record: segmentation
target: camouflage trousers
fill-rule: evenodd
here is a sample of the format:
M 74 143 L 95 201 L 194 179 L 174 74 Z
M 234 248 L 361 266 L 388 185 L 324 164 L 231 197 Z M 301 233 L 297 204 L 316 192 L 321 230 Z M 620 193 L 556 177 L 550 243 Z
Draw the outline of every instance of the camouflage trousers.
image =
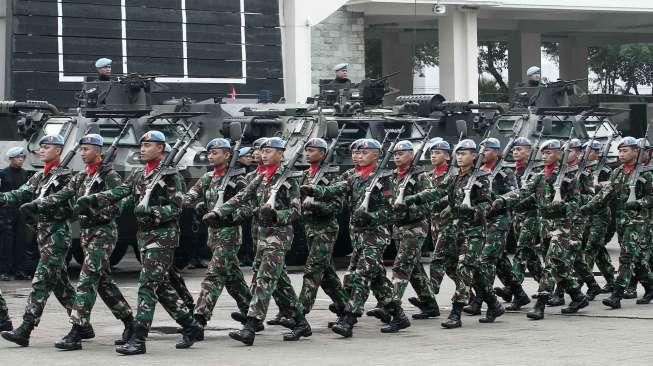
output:
M 505 247 L 508 234 L 512 221 L 510 214 L 502 214 L 488 220 L 487 227 L 487 238 L 480 257 L 479 271 L 478 276 L 479 287 L 489 294 L 493 293 L 494 278 L 498 276 L 505 285 L 509 285 L 512 278 L 508 265 L 510 263 L 505 253 Z
M 417 283 L 417 287 L 421 290 L 422 282 L 419 281 L 420 276 L 413 275 L 416 270 L 421 275 L 424 271 L 421 260 L 421 249 L 428 232 L 429 226 L 428 222 L 424 221 L 419 223 L 404 227 L 395 227 L 393 231 L 393 236 L 397 245 L 397 254 L 394 261 L 392 271 L 393 299 L 395 303 L 400 304 L 406 289 L 410 282 Z M 424 290 L 429 292 L 426 297 L 433 297 L 430 286 L 426 286 Z M 426 303 L 433 303 L 430 299 Z M 421 268 L 421 273 L 417 268 Z
M 236 303 L 241 313 L 246 314 L 252 297 L 239 265 L 238 254 L 241 243 L 241 228 L 236 226 L 217 229 L 209 228 L 209 234 L 207 244 L 213 253 L 207 269 L 206 276 L 201 284 L 201 290 L 193 313 L 203 316 L 207 321 L 211 319 L 215 305 L 224 287 Z
M 304 271 L 302 288 L 299 296 L 299 300 L 303 307 L 305 314 L 309 313 L 314 305 L 318 290 L 321 287 L 339 309 L 344 309 L 348 303 L 348 298 L 337 274 L 332 260 L 334 246 L 338 233 L 338 225 L 327 225 L 319 227 L 307 224 L 306 223 L 305 228 L 307 243 L 310 248 Z
M 28 298 L 24 316 L 24 320 L 38 325 L 48 298 L 52 292 L 70 316 L 75 298 L 75 291 L 68 278 L 66 257 L 70 244 L 70 235 L 68 226 L 66 222 L 54 222 L 44 226 L 39 225 L 37 240 L 39 244 L 40 256 L 32 283 L 32 288 Z
M 606 248 L 606 239 L 605 239 L 608 227 L 608 219 L 607 215 L 600 214 L 602 215 L 594 215 L 590 218 L 590 222 L 588 226 L 585 244 L 585 258 L 589 271 L 593 271 L 594 263 L 609 284 L 614 282 L 614 275 L 615 269 L 613 265 L 609 254 Z
M 117 320 L 132 318 L 132 310 L 119 289 L 112 277 L 109 259 L 117 236 L 117 230 L 115 226 L 103 226 L 82 229 L 80 237 L 84 254 L 84 258 L 75 295 L 74 303 L 71 318 L 73 323 L 79 325 L 85 325 L 89 323 L 92 310 L 98 294 Z
M 468 292 L 462 280 L 458 266 L 458 258 L 459 252 L 456 239 L 456 231 L 452 221 L 441 225 L 438 229 L 438 235 L 434 246 L 434 250 L 430 265 L 431 286 L 435 295 L 439 293 L 441 284 L 444 278 L 445 274 L 454 282 L 456 290 L 454 298 L 460 297 L 468 296 Z
M 480 287 L 480 260 L 486 238 L 485 225 L 471 226 L 462 220 L 458 220 L 453 223 L 457 230 L 456 245 L 458 249 L 458 270 L 462 283 L 463 287 L 457 289 L 455 294 L 452 299 L 452 303 L 468 303 L 470 298 L 469 289 L 474 289 L 477 293 L 481 293 L 484 289 Z
M 191 310 L 195 307 L 194 299 L 188 288 L 182 275 L 181 270 L 174 265 L 174 254 L 173 257 L 173 264 L 170 268 L 168 272 L 168 278 L 170 283 L 177 293 L 183 302 L 186 307 Z
M 8 311 L 7 305 L 2 295 L 2 293 L 0 290 L 0 321 L 7 320 L 9 320 Z
M 537 247 L 539 239 L 540 229 L 540 224 L 537 216 L 526 216 L 525 218 L 520 216 L 523 220 L 519 222 L 517 245 L 516 252 L 513 258 L 512 275 L 515 286 L 523 284 L 526 268 L 531 274 L 536 281 L 540 282 L 543 272 L 543 267 Z M 542 251 L 542 256 L 546 253 Z
M 620 250 L 618 276 L 615 281 L 615 285 L 620 287 L 627 288 L 633 278 L 637 281 L 643 284 L 646 289 L 653 282 L 653 275 L 649 266 L 649 243 L 646 242 L 648 238 L 647 233 L 643 232 L 641 224 L 628 223 L 617 226 L 617 233 L 619 237 Z
M 142 268 L 139 275 L 138 302 L 136 320 L 139 325 L 147 329 L 151 327 L 157 300 L 164 308 L 173 319 L 179 323 L 181 323 L 191 315 L 191 309 L 188 308 L 171 282 L 170 277 L 170 270 L 172 266 L 174 255 L 174 248 L 168 247 L 161 247 L 152 242 L 148 246 L 144 243 L 139 243 Z
M 359 229 L 352 229 L 352 241 L 353 251 L 348 270 L 348 274 L 345 280 L 345 287 L 350 294 L 350 301 L 346 310 L 354 314 L 362 314 L 370 289 L 382 307 L 388 306 L 392 300 L 392 284 L 386 276 L 385 268 L 383 264 L 383 254 L 390 242 L 390 232 L 386 226 L 378 226 L 373 228 Z
M 285 256 L 292 244 L 294 234 L 292 225 L 276 227 L 260 227 L 259 232 L 259 237 L 257 244 L 256 262 L 258 263 L 253 281 L 252 297 L 247 316 L 263 321 L 266 316 L 270 300 L 273 294 L 281 312 L 284 316 L 295 318 L 303 314 L 303 309 L 292 286 L 285 268 Z
M 554 225 L 550 234 L 550 241 L 547 250 L 543 275 L 539 282 L 538 294 L 552 295 L 555 287 L 558 286 L 563 290 L 575 289 L 580 288 L 574 269 L 574 262 L 580 243 L 573 235 L 570 221 L 567 221 L 563 224 Z

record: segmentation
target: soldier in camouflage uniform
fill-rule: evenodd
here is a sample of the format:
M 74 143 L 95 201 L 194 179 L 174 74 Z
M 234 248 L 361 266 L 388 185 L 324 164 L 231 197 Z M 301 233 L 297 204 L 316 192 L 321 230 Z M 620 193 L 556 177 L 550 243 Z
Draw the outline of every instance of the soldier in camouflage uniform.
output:
M 644 286 L 646 292 L 642 298 L 637 300 L 637 304 L 646 304 L 653 300 L 653 274 L 650 269 L 645 249 L 649 245 L 645 241 L 648 237 L 647 229 L 649 211 L 653 206 L 653 174 L 649 171 L 643 172 L 637 180 L 634 200 L 628 200 L 630 191 L 629 182 L 636 169 L 637 159 L 640 148 L 637 140 L 631 137 L 624 137 L 619 144 L 619 159 L 623 164 L 613 170 L 608 182 L 594 198 L 580 209 L 583 214 L 591 214 L 613 201 L 614 205 L 620 246 L 619 269 L 613 292 L 610 297 L 603 300 L 603 304 L 614 309 L 621 307 L 624 290 L 630 283 L 633 277 Z
M 505 209 L 500 212 L 494 212 L 492 216 L 487 216 L 487 238 L 480 259 L 479 285 L 489 292 L 493 292 L 494 279 L 497 275 L 505 285 L 511 283 L 512 277 L 509 267 L 504 265 L 497 270 L 497 266 L 505 255 L 505 247 L 509 230 L 512 223 L 512 217 L 509 210 Z M 493 198 L 512 191 L 518 188 L 517 181 L 513 168 L 506 166 L 498 166 L 501 146 L 499 140 L 495 138 L 488 138 L 481 142 L 484 147 L 484 163 L 481 169 L 489 174 L 488 178 L 490 182 L 490 193 Z M 476 295 L 470 304 L 464 307 L 463 311 L 471 315 L 479 315 L 481 311 L 482 299 Z
M 321 201 L 310 198 L 305 199 L 302 204 L 302 215 L 307 244 L 310 248 L 304 271 L 303 283 L 299 298 L 304 310 L 304 314 L 308 314 L 314 305 L 318 290 L 320 286 L 332 300 L 338 316 L 342 316 L 348 303 L 348 298 L 337 274 L 333 262 L 333 250 L 338 234 L 338 216 L 342 211 L 342 200 L 339 196 L 329 201 Z M 338 168 L 333 169 L 327 166 L 326 158 L 328 146 L 326 141 L 320 138 L 312 138 L 305 144 L 304 153 L 306 160 L 309 164 L 309 169 L 304 172 L 301 184 L 308 184 L 319 178 L 315 183 L 324 186 L 328 185 L 335 179 Z M 320 174 L 321 169 L 325 170 L 324 174 Z
M 14 328 L 13 327 L 12 323 L 9 317 L 7 306 L 5 301 L 3 297 L 2 298 L 2 293 L 0 290 L 0 331 L 10 331 Z
M 40 257 L 34 277 L 31 290 L 21 325 L 13 331 L 1 333 L 3 338 L 25 347 L 29 345 L 29 339 L 32 331 L 38 324 L 50 293 L 54 293 L 56 297 L 70 315 L 73 307 L 75 291 L 68 278 L 66 256 L 71 242 L 69 228 L 66 220 L 72 216 L 72 211 L 69 205 L 61 205 L 47 212 L 43 212 L 38 215 L 36 226 Z M 16 190 L 0 194 L 0 206 L 18 206 L 32 201 L 41 195 L 45 196 L 55 193 L 67 184 L 71 177 L 70 171 L 65 171 L 56 178 L 56 183 L 48 187 L 46 185 L 56 172 L 64 143 L 63 137 L 56 135 L 46 135 L 39 142 L 39 155 L 44 164 L 44 171 L 36 173 L 22 186 Z M 82 330 L 82 338 L 86 339 L 94 337 L 93 331 L 90 325 Z
M 430 266 L 430 279 L 424 270 L 423 266 L 416 266 L 411 279 L 412 284 L 418 296 L 409 298 L 409 302 L 420 309 L 420 313 L 411 315 L 413 319 L 426 319 L 440 315 L 439 307 L 434 296 L 439 293 L 441 283 L 446 272 L 450 274 L 455 273 L 455 265 L 450 259 L 457 257 L 453 235 L 453 222 L 451 212 L 438 203 L 433 203 L 431 207 L 430 227 L 432 240 L 434 245 Z M 448 142 L 439 137 L 435 137 L 429 141 L 430 158 L 433 171 L 427 175 L 428 188 L 433 189 L 440 187 L 452 171 L 449 166 L 451 146 Z M 455 282 L 458 277 L 451 277 Z
M 371 289 L 379 302 L 380 307 L 371 310 L 368 315 L 383 318 L 387 315 L 397 319 L 405 317 L 401 306 L 392 301 L 392 285 L 386 276 L 382 260 L 382 256 L 391 239 L 388 227 L 390 214 L 389 199 L 392 193 L 388 174 L 382 171 L 377 173 L 381 175 L 377 187 L 372 187 L 367 207 L 362 207 L 365 200 L 366 190 L 378 168 L 378 160 L 381 155 L 381 144 L 373 139 L 364 139 L 352 146 L 352 153 L 356 155 L 354 168 L 343 173 L 340 181 L 326 187 L 309 185 L 302 185 L 302 194 L 321 200 L 326 200 L 342 196 L 350 205 L 350 232 L 352 236 L 353 251 L 349 268 L 347 286 L 350 290 L 350 302 L 347 307 L 345 316 L 340 317 L 337 323 L 333 326 L 332 331 L 347 337 L 351 335 L 351 329 L 355 323 L 355 317 L 362 313 L 365 302 Z
M 227 226 L 218 227 L 211 219 L 213 214 L 207 212 L 213 209 L 218 201 L 228 200 L 244 187 L 238 184 L 237 177 L 245 171 L 229 169 L 229 164 L 232 152 L 230 142 L 223 138 L 217 138 L 210 141 L 206 147 L 209 163 L 215 168 L 201 177 L 184 197 L 184 205 L 194 207 L 202 215 L 206 215 L 204 220 L 208 227 L 208 234 L 207 245 L 212 251 L 212 256 L 207 269 L 207 274 L 201 285 L 201 290 L 194 311 L 194 315 L 197 321 L 204 327 L 210 319 L 216 303 L 224 287 L 236 302 L 241 313 L 246 313 L 251 298 L 251 294 L 240 269 L 237 255 L 241 244 L 240 219 Z M 221 193 L 221 188 L 226 178 L 230 180 Z
M 448 270 L 449 276 L 455 279 L 456 291 L 452 299 L 453 307 L 447 320 L 440 325 L 445 328 L 450 329 L 462 327 L 461 316 L 462 309 L 469 301 L 469 289 L 473 288 L 476 292 L 489 306 L 485 316 L 478 321 L 482 323 L 491 323 L 505 312 L 491 289 L 481 286 L 480 275 L 481 271 L 479 259 L 485 242 L 486 220 L 485 216 L 488 211 L 491 201 L 489 189 L 488 173 L 481 171 L 476 177 L 476 183 L 471 187 L 469 207 L 465 202 L 465 189 L 470 179 L 475 176 L 474 167 L 474 161 L 477 157 L 476 151 L 477 147 L 473 140 L 466 139 L 459 142 L 455 149 L 457 164 L 459 168 L 458 173 L 448 177 L 440 188 L 427 190 L 421 193 L 406 198 L 406 204 L 427 202 L 445 202 L 452 213 L 456 250 L 455 257 L 448 260 L 457 267 Z
M 80 224 L 80 242 L 84 253 L 84 257 L 71 315 L 72 329 L 63 339 L 55 344 L 56 348 L 67 350 L 77 350 L 82 348 L 82 330 L 89 326 L 91 313 L 98 293 L 115 317 L 124 323 L 125 328 L 121 342 L 125 342 L 133 330 L 134 320 L 131 309 L 112 277 L 109 259 L 117 240 L 118 233 L 115 219 L 118 215 L 119 208 L 114 204 L 100 210 L 76 211 Z M 86 170 L 75 174 L 64 188 L 42 199 L 37 199 L 23 206 L 35 214 L 50 211 L 59 206 L 73 206 L 78 198 L 87 194 L 100 192 L 118 186 L 121 182 L 121 176 L 109 165 L 102 165 L 102 155 L 103 138 L 96 134 L 89 134 L 80 138 L 79 147 L 81 159 L 86 165 Z
M 81 211 L 90 208 L 103 208 L 114 204 L 127 197 L 126 207 L 134 206 L 134 212 L 137 222 L 137 240 L 140 251 L 142 267 L 139 277 L 138 302 L 135 330 L 127 343 L 116 348 L 117 353 L 129 355 L 146 353 L 145 343 L 154 315 L 157 299 L 183 329 L 182 339 L 176 344 L 176 348 L 188 348 L 196 341 L 203 339 L 203 330 L 192 316 L 192 309 L 189 310 L 169 280 L 169 271 L 173 263 L 174 251 L 179 241 L 179 217 L 182 207 L 182 193 L 183 185 L 181 176 L 174 168 L 164 172 L 159 183 L 154 186 L 147 206 L 138 204 L 146 194 L 146 190 L 152 179 L 159 177 L 157 173 L 163 161 L 165 145 L 165 135 L 159 131 L 149 131 L 140 138 L 140 148 L 141 158 L 147 163 L 143 169 L 137 169 L 121 184 L 112 189 L 78 198 L 77 203 Z
M 246 322 L 242 330 L 228 333 L 230 337 L 247 345 L 252 345 L 255 337 L 255 330 L 260 327 L 267 313 L 269 303 L 274 291 L 284 295 L 277 300 L 283 300 L 279 305 L 283 314 L 292 314 L 294 325 L 292 331 L 284 335 L 284 340 L 293 341 L 312 335 L 311 329 L 303 314 L 303 310 L 291 285 L 285 267 L 285 255 L 290 249 L 294 233 L 292 224 L 299 218 L 300 208 L 299 186 L 296 178 L 292 177 L 283 180 L 284 172 L 292 167 L 281 166 L 286 141 L 274 136 L 265 140 L 261 145 L 261 157 L 263 165 L 259 169 L 259 174 L 245 189 L 229 200 L 213 214 L 216 222 L 226 222 L 233 221 L 239 210 L 249 208 L 258 215 L 255 220 L 260 225 L 256 256 L 260 259 Z M 272 196 L 277 183 L 282 184 L 278 191 Z M 274 207 L 268 202 L 271 198 L 275 199 Z
M 541 146 L 542 158 L 544 169 L 535 175 L 518 190 L 502 195 L 493 202 L 493 210 L 498 210 L 518 204 L 525 205 L 535 208 L 541 213 L 543 220 L 542 232 L 551 236 L 545 239 L 551 241 L 546 254 L 546 266 L 542 277 L 539 282 L 538 297 L 533 310 L 527 314 L 528 319 L 541 320 L 544 316 L 544 308 L 556 285 L 568 292 L 572 299 L 568 307 L 563 308 L 561 312 L 565 314 L 574 313 L 589 304 L 587 297 L 581 291 L 581 287 L 578 283 L 573 268 L 574 255 L 580 245 L 580 230 L 573 229 L 575 217 L 578 213 L 580 190 L 574 171 L 569 171 L 560 163 L 561 153 L 560 140 L 547 140 Z M 566 174 L 560 188 L 561 201 L 553 200 L 556 192 L 554 185 L 559 174 Z
M 514 312 L 530 302 L 530 298 L 523 289 L 522 284 L 524 280 L 524 275 L 527 268 L 537 283 L 541 279 L 543 270 L 542 262 L 537 247 L 539 239 L 540 221 L 536 207 L 516 204 L 512 209 L 513 221 L 517 238 L 516 252 L 513 258 L 510 275 L 502 275 L 505 287 L 495 287 L 495 292 L 507 302 L 513 302 L 505 308 Z M 512 154 L 515 161 L 514 172 L 519 187 L 525 185 L 529 177 L 528 167 L 529 159 L 532 153 L 532 142 L 523 136 L 513 140 Z M 511 265 L 506 252 L 497 264 L 497 273 L 508 273 L 508 269 Z

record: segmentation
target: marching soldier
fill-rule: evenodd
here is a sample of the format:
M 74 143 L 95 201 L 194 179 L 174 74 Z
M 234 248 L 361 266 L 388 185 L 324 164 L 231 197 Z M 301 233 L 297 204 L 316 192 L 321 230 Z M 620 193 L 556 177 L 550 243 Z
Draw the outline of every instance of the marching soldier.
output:
M 58 300 L 70 315 L 73 308 L 75 291 L 68 278 L 66 257 L 70 244 L 70 231 L 66 220 L 71 217 L 72 213 L 69 206 L 61 205 L 48 212 L 39 213 L 36 224 L 37 235 L 40 251 L 40 258 L 38 263 L 24 315 L 22 324 L 16 330 L 1 333 L 3 338 L 24 347 L 28 346 L 31 333 L 38 324 L 50 293 L 54 293 Z M 58 135 L 45 135 L 39 142 L 39 156 L 44 165 L 43 171 L 35 173 L 26 183 L 16 190 L 0 194 L 0 205 L 15 207 L 32 201 L 41 195 L 46 196 L 54 193 L 66 185 L 71 177 L 70 171 L 65 171 L 56 178 L 56 184 L 47 185 L 57 170 L 64 144 L 63 138 Z M 80 330 L 81 339 L 89 339 L 94 337 L 93 329 L 90 325 Z
M 246 313 L 251 299 L 251 294 L 240 268 L 237 256 L 241 243 L 240 219 L 219 228 L 212 219 L 215 215 L 210 212 L 218 201 L 220 194 L 224 194 L 223 199 L 229 199 L 244 187 L 237 184 L 235 173 L 228 170 L 232 152 L 230 142 L 223 138 L 217 138 L 210 141 L 206 147 L 209 163 L 215 168 L 202 176 L 184 197 L 184 206 L 194 206 L 201 215 L 207 214 L 203 219 L 208 225 L 208 234 L 207 245 L 212 251 L 212 256 L 207 270 L 207 274 L 201 285 L 201 290 L 194 311 L 194 317 L 204 327 L 211 318 L 214 307 L 224 287 L 235 301 L 241 313 Z M 226 188 L 224 192 L 220 192 L 224 179 L 234 179 Z
M 622 165 L 614 169 L 608 182 L 594 198 L 581 208 L 582 214 L 592 214 L 598 209 L 607 205 L 610 200 L 614 204 L 619 241 L 621 249 L 619 260 L 619 269 L 613 292 L 610 297 L 603 300 L 603 304 L 614 309 L 620 308 L 625 288 L 629 285 L 633 277 L 645 286 L 645 293 L 643 297 L 637 300 L 637 304 L 648 304 L 653 298 L 653 278 L 644 249 L 649 244 L 644 242 L 647 237 L 646 230 L 648 210 L 653 206 L 653 173 L 645 172 L 637 179 L 634 200 L 629 200 L 630 189 L 629 182 L 636 169 L 637 161 L 641 148 L 636 139 L 628 136 L 623 138 L 618 145 L 619 153 L 619 159 Z
M 173 263 L 174 251 L 179 242 L 179 216 L 182 206 L 182 192 L 183 186 L 181 177 L 176 170 L 164 173 L 160 183 L 152 190 L 149 201 L 151 205 L 146 206 L 137 204 L 146 195 L 146 189 L 152 179 L 159 177 L 156 173 L 164 157 L 165 143 L 165 135 L 159 131 L 146 132 L 140 139 L 140 150 L 142 159 L 147 162 L 144 168 L 135 170 L 123 183 L 109 190 L 80 197 L 77 201 L 80 210 L 105 208 L 127 197 L 128 202 L 122 202 L 127 207 L 133 206 L 137 222 L 137 239 L 141 257 L 142 268 L 139 276 L 138 305 L 134 330 L 127 343 L 116 348 L 116 352 L 127 355 L 142 354 L 146 352 L 146 338 L 152 323 L 157 299 L 166 310 L 183 328 L 183 338 L 176 344 L 176 348 L 188 348 L 195 342 L 203 339 L 203 330 L 192 316 L 192 309 L 188 309 L 170 282 L 169 271 Z
M 281 189 L 273 195 L 272 189 L 288 167 L 281 165 L 286 142 L 278 137 L 265 139 L 261 144 L 261 156 L 262 164 L 259 168 L 259 175 L 241 192 L 226 202 L 223 206 L 213 213 L 216 222 L 232 221 L 238 210 L 248 205 L 256 212 L 255 222 L 260 224 L 256 256 L 259 262 L 246 321 L 242 330 L 228 333 L 230 337 L 247 345 L 253 345 L 256 329 L 260 328 L 267 312 L 270 299 L 274 292 L 284 295 L 278 297 L 281 312 L 290 315 L 294 322 L 292 331 L 283 335 L 285 341 L 295 341 L 312 335 L 311 329 L 303 314 L 303 310 L 291 285 L 285 267 L 285 255 L 290 249 L 294 234 L 292 225 L 299 217 L 300 208 L 298 183 L 296 179 L 291 177 L 284 182 Z M 275 198 L 275 208 L 267 203 L 271 197 Z
M 90 316 L 98 293 L 117 319 L 122 321 L 125 327 L 122 338 L 118 343 L 127 341 L 131 335 L 134 325 L 134 318 L 130 307 L 112 277 L 109 259 L 117 240 L 118 231 L 115 219 L 119 210 L 115 203 L 99 210 L 77 210 L 80 224 L 80 242 L 84 253 L 84 257 L 71 314 L 72 328 L 64 338 L 55 344 L 56 348 L 67 350 L 78 350 L 82 348 L 82 330 L 90 326 Z M 56 207 L 62 207 L 89 193 L 95 193 L 114 188 L 121 183 L 121 177 L 112 167 L 102 165 L 102 155 L 103 138 L 96 134 L 89 134 L 82 137 L 79 142 L 80 157 L 86 165 L 86 170 L 75 174 L 63 189 L 42 199 L 37 199 L 23 206 L 35 214 L 51 211 Z

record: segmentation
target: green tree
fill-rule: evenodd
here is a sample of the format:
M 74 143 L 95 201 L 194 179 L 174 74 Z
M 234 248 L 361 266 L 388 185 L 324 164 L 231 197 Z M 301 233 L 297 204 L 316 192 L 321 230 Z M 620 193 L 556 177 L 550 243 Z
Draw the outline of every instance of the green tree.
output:
M 499 93 L 508 93 L 508 87 L 506 83 L 503 79 L 503 72 L 508 68 L 508 43 L 506 42 L 485 41 L 479 43 L 479 55 L 478 64 L 479 74 L 488 73 L 493 77 L 499 89 L 497 89 Z

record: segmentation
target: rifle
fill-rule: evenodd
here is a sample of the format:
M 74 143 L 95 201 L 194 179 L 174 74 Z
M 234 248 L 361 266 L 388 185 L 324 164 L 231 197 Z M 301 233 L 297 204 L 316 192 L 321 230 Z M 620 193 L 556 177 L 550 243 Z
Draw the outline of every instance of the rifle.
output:
M 224 195 L 234 173 L 234 169 L 238 160 L 238 152 L 242 143 L 242 141 L 245 135 L 247 123 L 244 128 L 238 141 L 235 143 L 229 165 L 224 177 L 218 189 L 218 199 L 215 204 L 213 211 L 217 211 L 224 203 Z
M 569 153 L 569 143 L 567 143 L 561 160 L 559 168 L 559 172 L 553 185 L 554 191 L 555 191 L 554 196 L 553 202 L 558 203 L 562 202 L 561 191 L 561 186 L 567 172 L 567 161 Z M 574 131 L 572 127 L 568 141 L 570 141 Z
M 153 177 L 147 185 L 145 193 L 137 206 L 142 206 L 147 207 L 153 190 L 158 185 L 163 177 L 166 170 L 175 166 L 174 159 L 178 152 L 185 150 L 189 145 L 184 143 L 187 136 L 188 136 L 189 141 L 194 140 L 200 129 L 199 127 L 195 132 L 189 134 L 190 130 L 193 125 L 192 123 L 186 127 L 182 137 L 178 138 L 170 153 L 166 157 L 158 166 L 153 173 Z
M 632 202 L 636 201 L 636 188 L 637 182 L 644 166 L 643 161 L 644 155 L 645 157 L 644 151 L 646 144 L 648 140 L 649 128 L 647 123 L 647 129 L 645 133 L 644 138 L 641 140 L 637 157 L 635 167 L 629 179 L 628 184 L 629 190 L 629 194 L 628 198 L 626 202 Z
M 405 194 L 405 190 L 412 176 L 416 171 L 416 167 L 423 152 L 424 148 L 428 142 L 433 126 L 431 125 L 428 130 L 420 146 L 416 152 L 415 152 L 408 172 L 401 183 L 399 187 L 399 192 L 394 204 L 395 205 L 399 205 L 404 203 Z
M 102 166 L 107 166 L 112 162 L 120 140 L 125 136 L 128 131 L 132 121 L 127 120 L 127 121 L 121 130 L 118 136 L 114 138 L 111 145 L 109 147 L 105 152 L 102 161 Z M 100 173 L 98 170 L 94 175 L 92 179 L 85 187 L 85 191 L 84 195 L 89 195 L 92 188 L 95 183 L 100 181 Z
M 463 189 L 464 193 L 464 198 L 462 204 L 465 207 L 471 208 L 471 193 L 472 189 L 478 178 L 481 166 L 483 163 L 485 151 L 485 146 L 481 145 L 474 168 L 473 173 L 470 177 L 467 183 Z
M 514 131 L 510 139 L 506 145 L 500 157 L 500 160 L 493 170 L 492 170 L 490 174 L 489 185 L 489 190 L 492 192 L 493 182 L 497 175 L 503 168 L 506 162 L 505 157 L 509 154 L 512 149 L 514 142 L 521 131 L 524 124 L 522 119 L 518 129 Z
M 579 179 L 580 176 L 583 172 L 587 166 L 587 159 L 591 151 L 593 142 L 596 140 L 596 134 L 599 128 L 605 123 L 605 119 L 603 119 L 600 125 L 595 129 L 595 133 L 589 141 L 587 146 L 584 151 L 582 156 L 578 164 L 578 171 L 576 172 L 575 179 Z
M 50 189 L 58 184 L 58 179 L 63 173 L 67 168 L 67 167 L 76 154 L 79 147 L 79 140 L 70 151 L 69 150 L 52 173 L 45 184 L 41 189 L 38 198 L 42 200 Z M 90 128 L 87 128 L 83 135 L 90 133 Z
M 612 141 L 614 140 L 615 136 L 611 135 L 603 147 L 603 148 L 599 157 L 596 170 L 593 178 L 593 186 L 595 187 L 599 185 L 599 177 L 602 171 L 604 171 L 606 161 L 608 156 Z
M 539 145 L 541 141 L 543 133 L 545 129 L 544 120 L 543 121 L 542 127 L 537 137 L 537 139 L 532 148 L 530 152 L 529 157 L 527 161 L 526 167 L 522 176 L 520 179 L 520 186 L 527 182 L 529 177 L 531 174 L 534 164 L 532 163 L 539 149 Z
M 335 148 L 343 132 L 347 125 L 343 124 L 344 125 L 340 128 L 336 137 L 332 139 L 331 143 L 328 148 L 324 158 L 320 163 L 320 168 L 310 182 L 311 185 L 317 185 L 323 178 L 327 171 L 327 162 L 332 159 L 332 157 L 335 151 Z
M 405 125 L 402 125 L 400 130 L 388 149 L 381 162 L 372 174 L 371 178 L 366 185 L 364 199 L 359 209 L 361 209 L 368 213 L 369 207 L 370 199 L 374 189 L 378 183 L 381 176 L 381 171 L 385 169 L 392 154 L 392 150 L 393 150 L 401 135 L 405 129 Z

